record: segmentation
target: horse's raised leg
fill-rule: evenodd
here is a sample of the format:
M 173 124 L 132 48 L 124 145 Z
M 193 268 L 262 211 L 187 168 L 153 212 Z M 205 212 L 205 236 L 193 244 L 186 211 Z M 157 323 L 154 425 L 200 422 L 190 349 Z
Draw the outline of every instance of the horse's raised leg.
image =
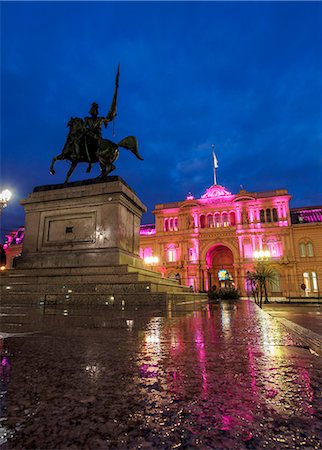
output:
M 54 165 L 58 158 L 58 155 L 56 158 L 55 156 L 52 160 L 52 162 L 49 170 L 52 175 L 55 175 Z
M 76 161 L 72 161 L 71 167 L 70 168 L 68 172 L 67 171 L 67 175 L 64 183 L 66 184 L 68 181 L 70 177 L 77 165 L 77 162 Z

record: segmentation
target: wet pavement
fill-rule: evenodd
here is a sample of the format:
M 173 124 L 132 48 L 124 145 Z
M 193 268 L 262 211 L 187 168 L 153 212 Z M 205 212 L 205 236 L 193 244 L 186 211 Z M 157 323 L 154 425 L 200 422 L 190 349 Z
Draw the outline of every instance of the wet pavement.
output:
M 236 301 L 204 306 L 198 310 L 166 311 L 139 309 L 75 309 L 10 307 L 1 309 L 1 332 L 18 334 L 1 340 L 1 397 L 0 440 L 3 449 L 265 449 L 321 449 L 322 360 L 310 352 L 307 346 L 286 327 L 248 301 Z
M 263 309 L 270 314 L 277 318 L 283 318 L 295 323 L 307 329 L 320 335 L 322 335 L 322 304 L 312 304 L 308 305 L 298 304 L 278 304 L 271 303 L 263 305 Z

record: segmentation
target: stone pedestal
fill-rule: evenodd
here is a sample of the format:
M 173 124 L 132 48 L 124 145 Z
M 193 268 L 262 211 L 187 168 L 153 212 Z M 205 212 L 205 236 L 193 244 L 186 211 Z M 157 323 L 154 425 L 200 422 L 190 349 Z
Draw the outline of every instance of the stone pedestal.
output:
M 140 268 L 142 263 L 139 257 L 139 236 L 142 213 L 146 211 L 145 207 L 133 191 L 120 177 L 112 176 L 103 181 L 97 180 L 87 180 L 80 182 L 36 187 L 27 199 L 20 201 L 25 209 L 26 218 L 25 223 L 25 235 L 22 256 L 16 260 L 16 268 L 51 268 L 108 266 L 126 264 Z

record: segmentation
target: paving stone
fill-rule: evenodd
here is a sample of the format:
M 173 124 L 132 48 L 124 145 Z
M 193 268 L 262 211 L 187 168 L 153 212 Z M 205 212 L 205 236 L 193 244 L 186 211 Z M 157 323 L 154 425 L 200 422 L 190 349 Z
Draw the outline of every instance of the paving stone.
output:
M 1 437 L 4 450 L 33 448 L 40 449 L 174 449 L 321 449 L 321 393 L 322 375 L 321 358 L 311 353 L 303 340 L 273 317 L 262 311 L 251 302 L 243 300 L 204 306 L 198 309 L 167 311 L 147 308 L 127 309 L 71 308 L 67 316 L 58 308 L 48 311 L 35 307 L 6 307 L 0 330 L 10 334 L 10 322 L 16 317 L 20 332 L 1 340 L 2 365 L 0 374 L 2 399 L 1 420 Z M 112 321 L 115 326 L 105 326 Z

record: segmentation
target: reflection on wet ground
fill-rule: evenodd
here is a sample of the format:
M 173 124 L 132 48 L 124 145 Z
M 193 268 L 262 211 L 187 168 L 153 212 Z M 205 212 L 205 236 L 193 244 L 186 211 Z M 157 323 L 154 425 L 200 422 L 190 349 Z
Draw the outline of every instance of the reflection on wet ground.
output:
M 307 347 L 281 324 L 248 301 L 238 301 L 205 306 L 199 310 L 173 311 L 169 309 L 163 312 L 155 310 L 76 309 L 60 310 L 56 308 L 1 308 L 1 331 L 17 335 L 1 340 L 1 441 L 5 449 L 35 448 L 44 449 L 82 448 L 87 449 L 115 448 L 120 449 L 171 449 L 175 448 L 228 449 L 321 449 L 321 360 L 309 352 Z
M 268 304 L 264 304 L 264 310 L 273 316 L 279 318 L 284 318 L 316 333 L 322 336 L 322 309 L 321 304 L 310 304 L 306 305 L 300 304 L 277 304 L 272 303 Z

